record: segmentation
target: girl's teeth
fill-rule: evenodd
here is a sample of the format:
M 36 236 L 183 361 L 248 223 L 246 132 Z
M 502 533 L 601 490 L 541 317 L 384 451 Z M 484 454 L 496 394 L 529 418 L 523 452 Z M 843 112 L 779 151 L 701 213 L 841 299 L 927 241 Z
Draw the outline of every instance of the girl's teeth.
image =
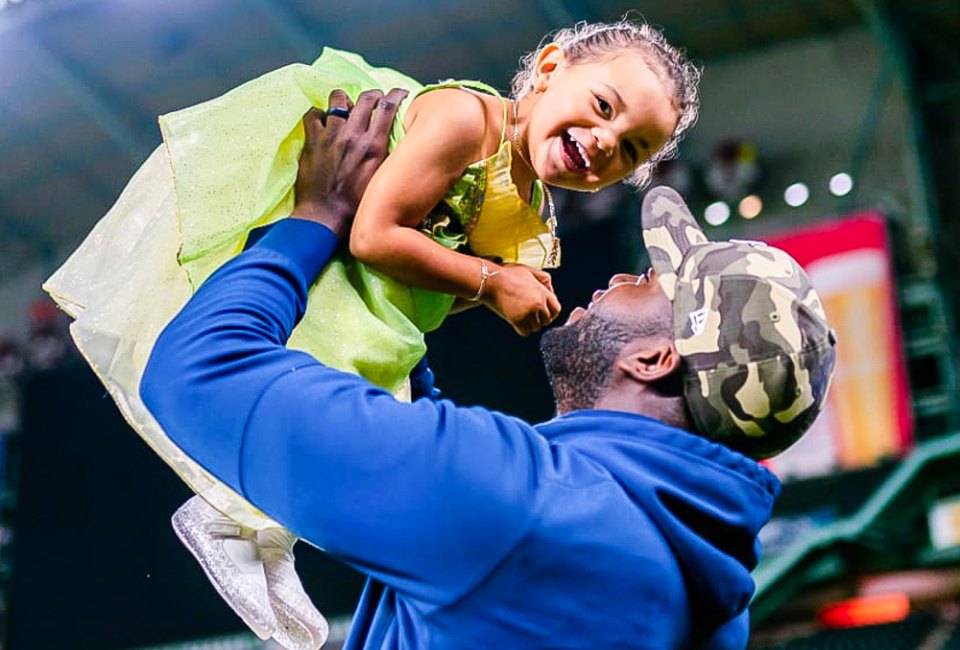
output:
M 590 161 L 584 149 L 576 139 L 573 139 L 573 143 L 574 142 L 581 156 L 585 163 L 586 168 L 589 169 L 590 167 Z

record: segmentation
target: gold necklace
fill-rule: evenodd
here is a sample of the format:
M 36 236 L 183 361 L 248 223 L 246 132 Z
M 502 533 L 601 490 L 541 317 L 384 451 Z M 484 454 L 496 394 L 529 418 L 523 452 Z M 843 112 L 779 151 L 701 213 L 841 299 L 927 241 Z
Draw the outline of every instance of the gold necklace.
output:
M 545 265 L 547 267 L 554 268 L 559 265 L 560 249 L 560 241 L 556 234 L 557 221 L 554 203 L 549 187 L 541 181 L 540 184 L 547 202 L 548 212 L 548 217 L 545 224 L 549 228 L 552 240 L 551 250 L 548 252 Z M 519 137 L 518 104 L 516 100 L 511 99 L 513 118 L 512 139 L 514 147 L 519 157 L 539 181 L 536 172 L 532 165 L 525 155 Z

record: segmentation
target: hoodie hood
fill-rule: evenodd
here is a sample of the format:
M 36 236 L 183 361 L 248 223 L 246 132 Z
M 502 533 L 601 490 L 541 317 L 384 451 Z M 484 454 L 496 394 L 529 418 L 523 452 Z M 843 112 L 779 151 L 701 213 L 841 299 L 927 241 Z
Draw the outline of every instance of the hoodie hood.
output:
M 756 535 L 769 518 L 781 485 L 775 476 L 758 463 L 732 450 L 701 437 L 644 416 L 620 412 L 588 410 L 570 413 L 537 427 L 539 432 L 554 441 L 572 434 L 563 442 L 604 467 L 639 509 L 649 516 L 677 557 L 697 630 L 711 630 L 742 612 L 748 604 L 755 586 L 750 574 L 759 560 L 760 547 Z M 590 433 L 584 433 L 583 418 L 590 418 Z

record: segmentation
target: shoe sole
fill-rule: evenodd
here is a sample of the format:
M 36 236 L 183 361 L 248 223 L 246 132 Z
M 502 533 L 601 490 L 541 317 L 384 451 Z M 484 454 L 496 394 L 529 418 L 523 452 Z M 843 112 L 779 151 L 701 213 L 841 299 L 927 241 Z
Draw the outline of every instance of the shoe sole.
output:
M 312 630 L 302 623 L 298 618 L 273 600 L 273 610 L 278 622 L 277 632 L 273 636 L 274 640 L 288 650 L 316 650 L 321 647 L 328 637 L 324 633 L 320 639 L 315 638 Z

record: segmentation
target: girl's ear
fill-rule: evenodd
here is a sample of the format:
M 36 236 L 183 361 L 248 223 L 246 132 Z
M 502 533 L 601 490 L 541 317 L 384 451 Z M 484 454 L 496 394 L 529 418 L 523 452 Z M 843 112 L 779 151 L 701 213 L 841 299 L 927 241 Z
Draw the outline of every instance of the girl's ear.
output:
M 535 72 L 532 82 L 534 92 L 543 92 L 546 88 L 555 71 L 564 63 L 565 59 L 564 53 L 560 46 L 556 43 L 549 43 L 541 49 L 536 61 Z

